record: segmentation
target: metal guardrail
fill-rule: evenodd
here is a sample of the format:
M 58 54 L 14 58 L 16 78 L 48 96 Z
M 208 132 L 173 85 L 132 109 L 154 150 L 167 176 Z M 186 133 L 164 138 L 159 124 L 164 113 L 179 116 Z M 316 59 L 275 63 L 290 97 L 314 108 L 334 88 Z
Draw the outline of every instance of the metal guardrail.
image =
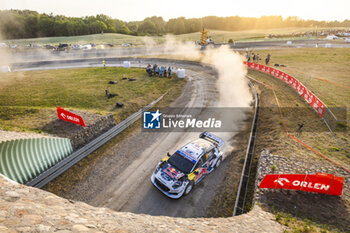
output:
M 258 123 L 259 107 L 259 98 L 255 88 L 252 82 L 249 82 L 249 86 L 250 86 L 253 92 L 255 100 L 255 111 L 251 129 L 250 136 L 249 140 L 246 154 L 240 181 L 236 198 L 233 215 L 234 216 L 245 213 L 244 212 L 244 207 L 245 205 L 248 186 L 251 167 L 251 164 L 254 152 L 256 135 Z
M 26 185 L 34 187 L 41 188 L 54 179 L 63 173 L 75 164 L 97 149 L 103 145 L 111 139 L 116 136 L 129 126 L 138 120 L 142 115 L 143 111 L 149 110 L 167 94 L 167 92 L 143 108 L 138 111 L 134 113 L 124 120 L 106 132 L 96 138 L 61 161 L 26 183 Z

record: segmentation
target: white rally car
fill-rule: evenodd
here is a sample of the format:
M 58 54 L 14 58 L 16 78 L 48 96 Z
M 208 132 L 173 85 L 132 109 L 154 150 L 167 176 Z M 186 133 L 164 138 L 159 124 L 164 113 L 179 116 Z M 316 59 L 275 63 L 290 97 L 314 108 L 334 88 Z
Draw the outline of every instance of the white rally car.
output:
M 170 198 L 177 199 L 190 193 L 194 186 L 200 182 L 207 175 L 220 165 L 222 161 L 223 154 L 220 150 L 224 143 L 222 139 L 208 132 L 204 132 L 200 134 L 199 139 L 198 139 L 184 146 L 178 150 L 171 156 L 168 152 L 168 156 L 160 161 L 151 177 L 152 183 L 162 192 Z

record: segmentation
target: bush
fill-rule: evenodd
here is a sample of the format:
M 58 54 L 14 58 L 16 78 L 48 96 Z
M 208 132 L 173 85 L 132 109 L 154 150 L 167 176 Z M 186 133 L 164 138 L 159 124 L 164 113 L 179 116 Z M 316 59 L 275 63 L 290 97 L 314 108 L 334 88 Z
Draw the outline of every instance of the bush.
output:
M 282 216 L 280 213 L 277 213 L 276 216 L 276 220 L 277 222 L 281 220 Z
M 274 163 L 271 168 L 273 172 L 274 171 L 278 168 L 277 167 Z
M 231 39 L 229 39 L 228 42 L 229 44 L 233 44 L 235 42 Z

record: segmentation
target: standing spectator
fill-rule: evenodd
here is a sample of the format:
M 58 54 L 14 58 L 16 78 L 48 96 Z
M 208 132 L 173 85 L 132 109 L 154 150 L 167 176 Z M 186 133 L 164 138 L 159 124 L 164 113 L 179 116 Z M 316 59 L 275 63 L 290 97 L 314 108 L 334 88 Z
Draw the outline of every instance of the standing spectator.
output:
M 165 69 L 164 70 L 164 66 L 161 66 L 160 71 L 160 77 L 162 77 Z
M 168 70 L 168 74 L 171 79 L 172 76 L 172 70 L 170 66 L 169 66 Z
M 153 76 L 152 75 L 152 68 L 151 64 L 148 64 L 147 68 L 146 69 L 147 74 L 148 72 L 149 77 Z
M 246 53 L 245 57 L 248 62 L 249 54 L 248 56 L 248 51 L 246 51 Z
M 256 63 L 259 63 L 259 58 L 260 60 L 259 55 L 260 54 L 257 54 L 256 57 Z
M 266 58 L 265 61 L 266 65 L 268 65 L 270 60 L 271 55 L 268 53 Z
M 298 129 L 296 131 L 296 136 L 299 136 L 297 137 L 301 136 L 303 125 L 304 127 L 304 123 L 298 123 Z
M 163 77 L 167 77 L 167 67 L 165 66 L 164 68 Z
M 253 62 L 257 61 L 256 60 L 256 56 L 253 52 L 252 55 Z
M 157 65 L 155 63 L 153 66 L 153 73 L 156 77 L 156 69 Z
M 105 70 L 106 68 L 106 63 L 104 59 L 102 62 L 102 63 L 104 67 Z

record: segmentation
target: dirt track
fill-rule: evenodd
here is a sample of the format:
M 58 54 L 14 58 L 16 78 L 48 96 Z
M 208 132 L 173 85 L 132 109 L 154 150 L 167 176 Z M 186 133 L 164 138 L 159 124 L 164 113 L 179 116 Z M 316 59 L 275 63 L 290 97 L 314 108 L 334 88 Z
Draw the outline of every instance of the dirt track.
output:
M 172 52 L 166 51 L 165 50 L 164 46 L 155 46 L 151 48 L 143 47 L 120 48 L 116 48 L 100 50 L 85 50 L 54 52 L 47 50 L 30 50 L 7 54 L 8 57 L 6 61 L 26 62 L 31 61 L 45 61 L 54 60 L 75 59 L 97 58 L 116 57 L 141 56 L 163 55 L 165 51 L 167 55 Z M 324 48 L 327 44 L 331 44 L 332 48 L 346 48 L 350 47 L 350 44 L 342 41 L 338 41 L 314 39 L 308 40 L 296 40 L 292 41 L 292 44 L 287 44 L 286 40 L 276 41 L 267 41 L 245 42 L 238 42 L 234 44 L 228 44 L 234 50 L 242 50 L 251 49 L 255 50 L 266 49 L 279 49 L 302 48 L 315 48 L 316 44 L 320 47 Z M 214 47 L 219 47 L 225 44 L 215 44 Z
M 104 206 L 118 211 L 122 211 L 155 215 L 179 216 L 184 217 L 200 217 L 205 216 L 210 203 L 214 199 L 219 185 L 224 180 L 225 166 L 225 161 L 221 167 L 212 173 L 194 189 L 190 195 L 178 200 L 170 200 L 153 186 L 150 180 L 151 175 L 158 161 L 165 156 L 168 151 L 172 153 L 182 145 L 198 137 L 198 133 L 183 133 L 175 132 L 153 133 L 147 133 L 139 131 L 108 150 L 108 156 L 104 156 L 89 171 L 85 179 L 72 187 L 68 187 L 64 197 L 85 202 L 97 206 Z M 180 67 L 185 67 L 189 79 L 182 94 L 171 106 L 176 107 L 204 107 L 215 106 L 218 94 L 215 88 L 216 76 L 210 69 L 187 64 L 176 64 Z M 101 65 L 96 61 L 81 61 L 57 63 L 36 66 L 33 64 L 29 67 L 22 67 L 21 70 L 44 69 L 54 69 L 68 67 L 72 68 L 77 67 L 96 66 Z M 241 122 L 236 122 L 238 130 Z M 108 65 L 114 65 L 111 59 Z M 116 65 L 121 64 L 119 60 Z

